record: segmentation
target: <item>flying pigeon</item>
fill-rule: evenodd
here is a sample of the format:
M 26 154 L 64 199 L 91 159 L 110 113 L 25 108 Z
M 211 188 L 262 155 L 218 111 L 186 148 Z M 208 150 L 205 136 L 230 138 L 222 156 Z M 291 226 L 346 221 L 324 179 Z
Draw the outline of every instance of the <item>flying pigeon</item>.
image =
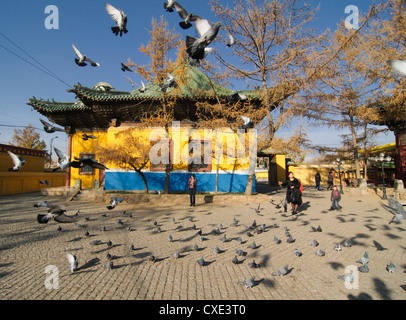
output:
M 219 21 L 212 25 L 207 20 L 195 15 L 194 14 L 190 20 L 195 21 L 195 26 L 198 33 L 200 37 L 199 39 L 191 36 L 186 36 L 186 42 L 187 52 L 190 57 L 194 59 L 200 60 L 204 59 L 205 53 L 205 48 L 211 44 L 214 39 L 215 39 L 222 24 Z
M 47 133 L 53 133 L 57 131 L 61 132 L 65 132 L 65 130 L 61 128 L 58 128 L 45 121 L 41 119 L 40 120 L 44 127 L 44 131 Z
M 72 46 L 74 50 L 77 57 L 76 59 L 75 57 L 75 61 L 77 65 L 83 67 L 87 65 L 88 64 L 84 62 L 86 61 L 88 62 L 94 67 L 98 67 L 101 65 L 98 63 L 94 62 L 88 58 L 87 59 L 86 55 L 82 55 L 80 51 L 72 44 Z
M 366 251 L 363 256 L 364 257 L 362 257 L 355 262 L 360 263 L 363 265 L 367 264 L 370 261 L 369 256 L 367 251 Z
M 162 92 L 166 92 L 168 88 L 173 87 L 175 87 L 176 89 L 177 85 L 176 80 L 174 78 L 171 74 L 167 73 L 167 76 L 163 84 L 159 84 L 160 87 Z
M 173 12 L 173 9 L 175 4 L 175 0 L 167 0 L 167 2 L 164 2 L 164 8 L 165 8 L 167 12 Z
M 242 119 L 243 123 L 243 129 L 247 129 L 250 128 L 253 124 L 253 123 L 249 117 L 241 116 L 242 115 L 238 116 Z M 259 211 L 259 208 L 258 209 Z
M 396 266 L 394 265 L 392 261 L 390 261 L 390 264 L 386 266 L 386 270 L 390 273 L 394 273 L 396 269 Z
M 260 213 L 260 203 L 257 208 L 250 208 L 254 210 L 255 210 L 256 213 Z M 254 226 L 253 224 L 253 227 L 257 226 L 256 225 L 256 221 Z
M 114 209 L 117 205 L 123 201 L 125 199 L 121 198 L 111 197 L 111 200 L 108 206 L 107 207 L 108 210 L 110 210 Z
M 248 288 L 252 288 L 255 284 L 255 276 L 253 276 L 253 277 L 247 280 L 241 281 L 242 282 L 237 282 L 237 284 L 241 285 L 245 285 L 246 290 Z
M 406 76 L 406 61 L 394 59 L 394 60 L 389 61 L 390 65 L 394 71 L 403 76 Z
M 71 271 L 72 272 L 76 271 L 78 268 L 78 261 L 76 256 L 68 253 L 67 252 L 66 256 L 68 260 L 69 264 L 69 268 Z
M 85 133 L 83 135 L 82 133 L 82 138 L 85 142 L 86 141 L 89 139 L 97 139 L 97 137 L 93 135 L 89 135 Z
M 9 151 L 7 151 L 7 152 L 11 158 L 13 162 L 14 166 L 8 169 L 8 171 L 12 172 L 10 171 L 16 172 L 20 170 L 20 169 L 26 162 L 22 157 L 18 156 L 15 154 Z
M 126 71 L 133 72 L 128 66 L 121 62 L 121 69 L 124 73 Z
M 179 23 L 182 29 L 187 29 L 191 27 L 192 26 L 191 22 L 190 22 L 193 16 L 192 13 L 188 14 L 187 12 L 178 2 L 174 1 L 173 1 L 172 7 L 175 8 L 175 9 L 179 15 L 179 16 L 184 20 Z
M 187 56 L 188 63 L 192 66 L 196 66 L 196 67 L 200 66 L 200 60 L 203 60 L 201 59 L 195 59 L 190 56 Z M 214 48 L 209 47 L 205 47 L 204 50 L 204 54 L 203 59 L 207 57 L 206 56 L 214 50 Z
M 44 184 L 48 186 L 50 185 L 49 181 L 45 179 L 42 180 L 38 182 L 41 184 Z
M 72 223 L 77 222 L 77 221 L 76 217 L 73 217 L 65 215 L 66 210 L 61 208 L 61 207 L 57 205 L 55 206 L 54 206 L 49 209 L 47 214 L 39 214 L 37 215 L 37 219 L 38 223 L 42 224 L 46 224 L 52 219 L 59 223 Z
M 104 170 L 108 170 L 108 168 L 102 164 L 97 161 L 96 159 L 90 158 L 79 158 L 75 157 L 76 162 L 79 163 L 79 167 L 89 166 L 96 169 Z
M 229 102 L 231 102 L 235 103 L 235 102 L 247 100 L 247 96 L 241 93 L 235 91 L 226 97 Z M 246 117 L 246 120 L 250 119 Z M 244 119 L 243 120 L 244 122 Z
M 66 155 L 58 149 L 54 147 L 54 150 L 57 155 L 58 159 L 58 167 L 53 169 L 52 172 L 54 172 L 59 169 L 64 170 L 70 167 L 80 168 L 80 162 L 76 161 L 70 161 Z
M 118 9 L 107 3 L 106 2 L 105 7 L 107 12 L 116 23 L 118 25 L 111 28 L 112 32 L 117 36 L 119 32 L 121 37 L 124 31 L 125 35 L 128 31 L 126 28 L 127 22 L 127 15 L 120 9 Z
M 388 206 L 384 204 L 381 204 L 383 208 L 390 212 L 394 215 L 389 224 L 395 222 L 395 223 L 399 223 L 404 219 L 406 219 L 406 212 L 401 203 L 396 200 L 393 198 L 389 198 L 388 201 Z
M 230 34 L 228 34 L 228 41 L 226 43 L 227 47 L 232 47 L 230 46 L 234 45 L 235 41 L 234 37 Z
M 319 249 L 314 253 L 317 255 L 321 257 L 325 255 L 325 253 L 323 249 Z
M 141 87 L 139 89 L 140 92 L 143 93 L 146 91 L 146 87 L 144 83 L 143 82 L 142 80 L 141 82 Z

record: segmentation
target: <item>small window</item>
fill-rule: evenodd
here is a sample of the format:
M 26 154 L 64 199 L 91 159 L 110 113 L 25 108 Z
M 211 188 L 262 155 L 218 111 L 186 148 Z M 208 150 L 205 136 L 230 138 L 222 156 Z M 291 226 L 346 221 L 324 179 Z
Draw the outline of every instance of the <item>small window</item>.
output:
M 212 158 L 211 149 L 209 143 L 212 143 L 211 139 L 206 141 L 202 139 L 201 144 L 201 149 L 200 158 L 198 162 L 201 162 L 199 163 L 193 163 L 189 164 L 189 172 L 211 172 L 212 168 L 212 164 L 211 162 Z M 193 146 L 190 150 L 190 154 L 193 154 Z M 208 153 L 206 156 L 206 152 Z

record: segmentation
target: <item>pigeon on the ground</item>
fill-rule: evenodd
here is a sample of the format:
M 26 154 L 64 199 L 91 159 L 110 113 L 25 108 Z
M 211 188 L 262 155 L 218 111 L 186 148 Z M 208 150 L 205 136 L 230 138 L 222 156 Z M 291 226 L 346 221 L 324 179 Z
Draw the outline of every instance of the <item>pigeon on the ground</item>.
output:
M 254 241 L 252 244 L 248 245 L 248 248 L 253 249 L 259 248 L 258 247 Z
M 218 246 L 217 245 L 214 249 L 214 253 L 217 254 L 221 253 L 220 252 L 220 250 Z
M 94 240 L 90 242 L 90 245 L 97 245 L 101 244 L 101 240 Z
M 399 223 L 404 219 L 406 219 L 406 211 L 403 207 L 401 203 L 391 197 L 391 198 L 388 199 L 388 205 L 382 204 L 381 203 L 382 207 L 393 214 L 393 217 L 389 223 Z
M 234 216 L 233 221 L 234 222 L 230 225 L 235 227 L 238 226 L 239 222 L 239 219 L 238 221 Z
M 238 256 L 245 256 L 246 255 L 246 251 L 245 253 L 244 251 L 240 249 L 236 249 L 235 251 Z
M 394 273 L 396 269 L 396 267 L 391 260 L 390 263 L 386 266 L 386 270 L 390 273 Z
M 232 260 L 233 265 L 234 264 L 238 264 L 240 261 L 239 262 L 238 258 L 236 254 Z
M 363 265 L 367 264 L 370 261 L 369 256 L 367 251 L 366 251 L 363 256 L 364 257 L 362 257 L 355 262 L 360 263 Z
M 151 254 L 148 259 L 149 261 L 154 262 L 156 261 L 156 257 L 152 254 Z
M 290 243 L 294 243 L 295 242 L 295 238 L 294 240 L 290 234 L 287 239 L 287 242 Z
M 38 223 L 42 224 L 46 224 L 52 219 L 53 219 L 57 222 L 62 223 L 73 223 L 77 222 L 77 218 L 73 216 L 73 217 L 65 215 L 66 210 L 61 208 L 61 207 L 57 205 L 55 206 L 54 206 L 49 209 L 47 214 L 39 214 L 37 215 L 37 219 Z
M 311 246 L 315 247 L 318 246 L 319 243 L 318 243 L 316 239 L 315 239 L 311 242 Z
M 47 207 L 49 208 L 54 207 L 54 204 L 51 203 L 45 200 L 39 202 L 35 204 L 34 203 L 34 207 Z
M 348 240 L 346 240 L 343 242 L 343 246 L 346 247 L 351 247 L 352 246 L 352 242 L 349 238 Z
M 280 238 L 279 240 L 275 235 L 274 237 L 274 241 L 276 244 L 280 244 L 281 242 Z
M 220 239 L 220 241 L 225 242 L 227 242 L 226 235 L 225 233 Z
M 121 62 L 121 69 L 124 73 L 126 71 L 130 72 L 133 72 L 128 66 Z
M 325 255 L 325 253 L 323 249 L 319 249 L 314 253 L 317 255 L 321 257 Z
M 274 276 L 284 276 L 289 273 L 289 269 L 288 265 L 285 265 L 283 268 L 279 269 L 271 274 Z
M 44 127 L 44 131 L 47 133 L 53 133 L 57 131 L 61 132 L 65 132 L 65 130 L 61 128 L 56 127 L 45 121 L 41 119 L 40 120 Z
M 78 269 L 78 260 L 76 256 L 69 253 L 67 253 L 66 256 L 68 260 L 69 264 L 69 268 L 72 273 Z
M 180 252 L 178 251 L 177 250 L 174 254 L 174 258 L 176 259 L 180 258 Z
M 111 270 L 115 267 L 114 266 L 112 261 L 111 261 L 107 262 L 107 263 L 103 265 L 103 267 L 109 270 Z
M 212 25 L 207 20 L 195 15 L 194 14 L 190 20 L 195 21 L 195 26 L 200 38 L 190 37 L 192 36 L 186 36 L 186 42 L 187 52 L 190 57 L 197 60 L 201 60 L 204 59 L 205 53 L 205 48 L 212 43 L 213 40 L 215 39 L 222 24 L 219 21 Z
M 117 205 L 123 201 L 125 200 L 122 198 L 111 197 L 111 200 L 108 206 L 107 207 L 108 210 L 110 210 L 114 209 Z
M 316 228 L 312 226 L 311 229 L 312 227 L 312 232 L 322 232 L 322 229 L 320 225 Z
M 352 283 L 354 280 L 354 275 L 352 274 L 348 274 L 350 275 L 340 275 L 339 274 L 338 279 L 344 280 L 345 282 Z
M 176 88 L 177 86 L 176 80 L 174 78 L 171 74 L 167 73 L 166 79 L 165 80 L 163 84 L 159 84 L 160 87 L 162 92 L 166 92 L 168 89 L 168 88 L 172 87 Z
M 366 264 L 359 267 L 358 268 L 359 271 L 363 273 L 368 273 L 369 271 L 368 263 L 366 263 Z
M 168 238 L 169 243 L 170 242 L 173 242 L 173 238 L 169 233 Z
M 255 276 L 253 276 L 253 277 L 247 280 L 242 281 L 238 282 L 237 283 L 237 284 L 242 285 L 244 285 L 246 289 L 248 288 L 252 288 L 255 284 Z
M 334 246 L 334 250 L 339 251 L 343 250 L 342 249 L 341 244 L 338 244 Z
M 15 154 L 9 151 L 7 151 L 7 152 L 11 158 L 13 162 L 14 166 L 8 169 L 8 171 L 12 172 L 16 172 L 20 170 L 21 168 L 26 162 L 22 157 L 18 156 Z
M 124 31 L 125 35 L 128 31 L 126 28 L 127 24 L 127 15 L 120 9 L 118 9 L 111 5 L 107 3 L 106 2 L 105 7 L 107 12 L 116 23 L 117 25 L 113 27 L 111 27 L 112 32 L 117 36 L 119 32 L 121 37 Z
M 113 245 L 111 240 L 108 240 L 106 243 L 108 247 L 112 247 Z
M 93 61 L 86 57 L 86 55 L 82 55 L 80 51 L 72 44 L 73 50 L 74 50 L 77 57 L 76 59 L 75 57 L 75 62 L 77 65 L 82 67 L 87 66 L 87 63 L 85 61 L 89 62 L 93 67 L 98 67 L 101 65 L 98 63 Z
M 97 139 L 97 137 L 93 135 L 89 135 L 85 133 L 83 135 L 82 133 L 82 138 L 85 142 L 86 141 L 89 139 Z
M 205 261 L 203 257 L 202 257 L 198 260 L 197 261 L 197 262 L 200 266 L 204 266 L 205 265 Z
M 294 252 L 297 257 L 303 256 L 302 255 L 302 253 L 297 249 L 295 249 Z
M 248 266 L 251 268 L 258 268 L 260 265 L 255 262 L 255 259 L 253 259 L 253 261 L 248 263 Z

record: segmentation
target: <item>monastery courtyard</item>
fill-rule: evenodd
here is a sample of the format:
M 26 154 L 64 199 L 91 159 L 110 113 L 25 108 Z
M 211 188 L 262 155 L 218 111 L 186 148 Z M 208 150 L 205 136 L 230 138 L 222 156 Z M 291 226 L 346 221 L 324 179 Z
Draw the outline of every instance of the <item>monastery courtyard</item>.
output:
M 286 214 L 269 201 L 273 199 L 277 205 L 285 195 L 285 189 L 247 198 L 241 195 L 216 195 L 212 203 L 204 203 L 203 196 L 198 196 L 196 207 L 190 207 L 188 195 L 173 195 L 174 201 L 168 200 L 169 196 L 151 194 L 150 198 L 162 198 L 162 203 L 154 202 L 136 204 L 125 201 L 112 210 L 106 208 L 107 202 L 96 202 L 79 199 L 67 202 L 65 197 L 46 197 L 38 193 L 0 197 L 0 299 L 65 300 L 133 299 L 138 300 L 300 300 L 343 299 L 404 300 L 406 296 L 406 224 L 387 224 L 393 216 L 380 206 L 381 198 L 373 193 L 362 196 L 351 195 L 347 188 L 341 202 L 342 212 L 330 211 L 330 193 L 325 186 L 318 193 L 311 187 L 305 187 L 302 209 L 293 221 L 289 209 Z M 42 225 L 37 222 L 37 213 L 46 213 L 46 208 L 36 208 L 32 205 L 42 200 L 65 206 L 67 215 L 73 215 L 80 208 L 78 224 L 59 224 L 54 221 Z M 356 280 L 348 289 L 345 281 L 336 277 L 362 265 L 356 261 L 362 257 L 367 250 L 370 260 L 368 273 L 354 273 Z M 78 260 L 78 271 L 70 272 L 66 253 L 75 254 Z M 261 233 L 245 228 L 255 220 L 257 225 L 265 224 L 265 230 Z M 353 245 L 336 252 L 333 246 L 350 238 Z M 247 289 L 237 282 L 249 279 L 255 275 L 254 287 Z M 289 265 L 289 273 L 284 276 L 276 276 L 271 274 L 285 265 Z M 241 262 L 233 265 L 232 260 L 236 254 L 235 249 L 241 249 L 247 254 L 238 258 Z M 106 253 L 112 254 L 113 269 L 104 268 L 107 263 Z M 391 260 L 397 268 L 393 274 L 385 270 Z M 295 241 L 288 244 L 285 226 Z M 251 268 L 247 265 L 254 260 L 261 265 L 257 268 Z M 322 258 L 314 253 L 321 248 L 326 252 Z M 203 255 L 206 265 L 200 266 L 197 262 Z M 238 226 L 231 226 L 234 217 L 239 220 Z M 315 239 L 319 242 L 318 248 L 309 244 Z M 223 227 L 219 234 L 215 232 L 221 222 Z M 148 261 L 151 254 L 155 255 L 156 262 Z M 274 235 L 282 241 L 279 245 L 274 242 Z M 299 257 L 294 255 L 295 248 L 303 254 Z M 96 240 L 101 240 L 98 245 L 90 244 Z M 254 241 L 257 248 L 248 248 Z M 202 229 L 202 239 L 196 233 Z M 217 245 L 221 253 L 213 252 Z M 312 231 L 319 226 L 322 232 Z M 226 234 L 226 242 L 219 240 Z M 198 252 L 192 247 L 196 244 L 199 248 Z M 180 257 L 173 257 L 178 250 Z M 253 209 L 261 206 L 258 213 Z M 173 242 L 167 241 L 170 234 Z M 106 245 L 110 239 L 112 246 Z M 236 240 L 242 238 L 241 244 Z

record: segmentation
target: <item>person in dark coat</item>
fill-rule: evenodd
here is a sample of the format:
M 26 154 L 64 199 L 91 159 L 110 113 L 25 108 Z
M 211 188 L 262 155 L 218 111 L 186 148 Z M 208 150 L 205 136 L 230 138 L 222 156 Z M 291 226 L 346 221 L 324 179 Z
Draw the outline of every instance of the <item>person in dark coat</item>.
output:
M 315 175 L 315 182 L 316 186 L 315 187 L 317 191 L 321 191 L 320 190 L 321 176 L 319 172 L 318 170 L 317 173 Z
M 291 203 L 292 209 L 292 215 L 297 214 L 297 210 L 302 201 L 301 197 L 302 197 L 300 190 L 301 185 L 300 181 L 296 178 L 294 176 L 292 172 L 289 172 L 288 177 L 288 179 L 284 182 L 279 182 L 279 183 L 281 187 L 286 187 L 287 189 L 286 199 L 288 203 Z
M 331 190 L 329 189 L 332 188 L 334 183 L 334 177 L 332 171 L 330 171 L 328 176 L 327 181 L 328 185 L 327 190 Z
M 188 181 L 188 189 L 190 197 L 190 206 L 195 206 L 195 199 L 197 184 L 197 179 L 196 179 L 194 174 L 192 174 Z

